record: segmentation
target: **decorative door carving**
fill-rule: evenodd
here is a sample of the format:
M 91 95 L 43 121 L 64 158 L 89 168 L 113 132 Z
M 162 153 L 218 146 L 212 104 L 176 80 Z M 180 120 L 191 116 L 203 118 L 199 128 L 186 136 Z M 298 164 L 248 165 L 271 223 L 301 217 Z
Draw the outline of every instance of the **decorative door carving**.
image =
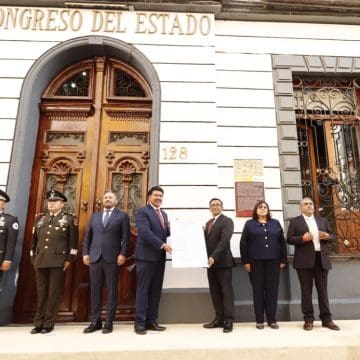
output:
M 32 321 L 36 308 L 36 296 L 34 272 L 29 260 L 29 250 L 32 228 L 36 214 L 43 212 L 46 208 L 44 196 L 49 189 L 57 189 L 65 193 L 68 199 L 67 210 L 77 215 L 79 219 L 79 241 L 77 261 L 66 276 L 65 289 L 58 318 L 59 321 L 87 321 L 90 310 L 90 296 L 88 268 L 82 264 L 82 243 L 87 224 L 92 213 L 102 208 L 101 201 L 105 190 L 112 190 L 118 195 L 119 201 L 118 207 L 129 214 L 131 222 L 131 244 L 127 264 L 120 269 L 119 302 L 117 316 L 118 320 L 133 319 L 136 281 L 133 255 L 136 239 L 135 217 L 137 209 L 145 204 L 148 181 L 148 168 L 150 152 L 150 139 L 152 96 L 149 86 L 139 73 L 119 61 L 98 57 L 72 66 L 55 77 L 44 92 L 40 106 L 41 114 L 32 177 L 31 190 L 17 297 L 15 304 L 15 321 Z

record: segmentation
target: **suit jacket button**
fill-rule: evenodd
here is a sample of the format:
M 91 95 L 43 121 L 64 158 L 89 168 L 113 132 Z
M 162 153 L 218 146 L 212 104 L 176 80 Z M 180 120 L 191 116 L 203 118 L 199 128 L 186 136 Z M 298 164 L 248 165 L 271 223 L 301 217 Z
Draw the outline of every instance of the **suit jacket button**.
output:
M 47 246 L 43 247 L 46 249 L 49 247 Z

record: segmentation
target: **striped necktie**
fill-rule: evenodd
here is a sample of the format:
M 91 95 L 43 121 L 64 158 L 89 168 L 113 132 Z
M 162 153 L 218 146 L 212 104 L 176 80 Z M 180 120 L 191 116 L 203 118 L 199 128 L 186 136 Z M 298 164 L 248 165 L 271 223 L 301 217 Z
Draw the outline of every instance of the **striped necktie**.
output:
M 160 221 L 162 228 L 165 229 L 165 225 L 163 216 L 162 216 L 160 208 L 156 208 L 155 210 Z
M 209 234 L 215 221 L 215 218 L 213 218 L 213 219 L 209 221 L 207 231 L 208 235 Z

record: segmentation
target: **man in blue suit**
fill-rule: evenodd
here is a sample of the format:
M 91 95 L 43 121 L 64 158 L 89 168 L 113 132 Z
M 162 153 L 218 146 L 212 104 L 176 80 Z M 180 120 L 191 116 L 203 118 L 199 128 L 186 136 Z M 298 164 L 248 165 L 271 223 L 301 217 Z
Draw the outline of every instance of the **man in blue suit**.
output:
M 105 280 L 107 291 L 107 297 L 106 318 L 102 333 L 112 333 L 117 304 L 119 267 L 125 263 L 130 235 L 129 217 L 126 213 L 116 208 L 118 201 L 115 193 L 108 191 L 103 195 L 103 202 L 104 210 L 94 213 L 91 218 L 85 236 L 83 246 L 83 261 L 85 265 L 89 266 L 91 293 L 91 299 L 92 321 L 88 327 L 84 329 L 84 333 L 91 333 L 102 328 L 101 312 L 102 310 L 102 292 Z
M 136 223 L 138 231 L 137 243 L 135 253 L 137 276 L 137 286 L 136 301 L 135 324 L 134 329 L 137 334 L 146 334 L 146 330 L 161 331 L 167 329 L 163 326 L 160 326 L 157 322 L 159 305 L 162 288 L 166 257 L 166 252 L 171 253 L 173 248 L 166 242 L 170 232 L 169 223 L 167 215 L 160 207 L 163 200 L 163 189 L 159 186 L 154 186 L 148 192 L 148 204 L 139 210 L 136 217 Z

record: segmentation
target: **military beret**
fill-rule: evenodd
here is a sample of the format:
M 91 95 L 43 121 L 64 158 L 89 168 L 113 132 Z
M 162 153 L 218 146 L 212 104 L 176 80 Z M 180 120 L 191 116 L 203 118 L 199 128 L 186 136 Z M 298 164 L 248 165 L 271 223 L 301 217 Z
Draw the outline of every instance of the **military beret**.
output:
M 7 193 L 0 189 L 0 200 L 2 200 L 6 202 L 9 202 L 10 201 L 10 197 L 7 194 Z
M 49 200 L 60 200 L 64 202 L 67 202 L 67 200 L 66 196 L 62 193 L 56 190 L 51 190 L 46 193 L 46 199 Z

